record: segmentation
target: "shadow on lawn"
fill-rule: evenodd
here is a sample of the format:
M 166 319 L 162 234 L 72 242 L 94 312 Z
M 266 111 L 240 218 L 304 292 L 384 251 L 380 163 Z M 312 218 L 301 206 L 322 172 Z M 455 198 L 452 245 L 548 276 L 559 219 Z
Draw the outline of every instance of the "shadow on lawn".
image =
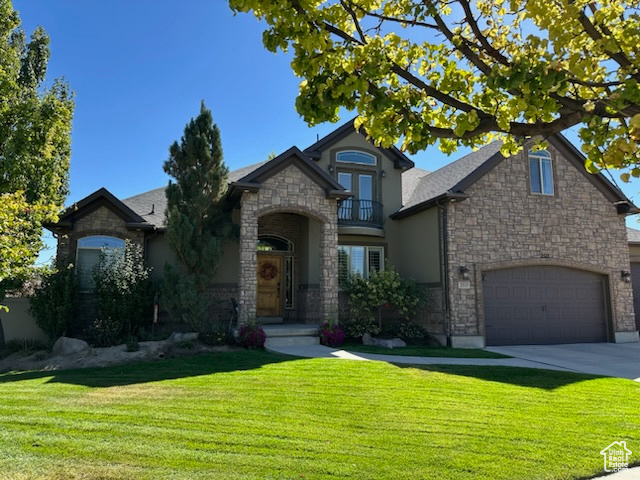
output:
M 54 371 L 46 371 L 0 374 L 0 384 L 4 383 L 52 377 L 47 383 L 62 383 L 80 385 L 91 387 L 110 387 L 184 378 L 236 371 L 243 371 L 257 369 L 266 365 L 299 359 L 295 357 L 275 354 L 263 351 L 242 351 L 217 354 L 204 354 L 187 357 L 154 361 L 116 366 Z
M 505 383 L 530 388 L 538 388 L 548 390 L 552 390 L 572 384 L 586 381 L 609 378 L 601 376 L 570 372 L 530 368 L 503 366 L 446 365 L 395 365 L 400 368 L 413 368 L 455 375 L 470 377 L 485 381 Z

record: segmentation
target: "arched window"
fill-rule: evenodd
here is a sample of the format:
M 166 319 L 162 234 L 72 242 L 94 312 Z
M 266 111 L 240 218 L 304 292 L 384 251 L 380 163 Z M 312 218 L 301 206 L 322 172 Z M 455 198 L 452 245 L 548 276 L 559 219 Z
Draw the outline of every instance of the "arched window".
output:
M 76 263 L 79 286 L 81 291 L 90 291 L 93 287 L 93 272 L 94 268 L 99 262 L 101 252 L 116 252 L 125 248 L 125 240 L 116 237 L 100 235 L 90 236 L 80 238 L 77 242 Z
M 553 176 L 551 154 L 545 150 L 541 150 L 537 151 L 529 150 L 528 154 L 530 171 L 530 185 L 532 193 L 547 195 L 554 195 Z
M 361 151 L 353 150 L 347 150 L 336 153 L 336 162 L 343 163 L 352 163 L 366 165 L 375 166 L 377 162 L 375 156 Z
M 258 242 L 257 250 L 261 252 L 278 251 L 293 251 L 293 243 L 286 239 L 278 236 L 274 236 L 260 235 Z

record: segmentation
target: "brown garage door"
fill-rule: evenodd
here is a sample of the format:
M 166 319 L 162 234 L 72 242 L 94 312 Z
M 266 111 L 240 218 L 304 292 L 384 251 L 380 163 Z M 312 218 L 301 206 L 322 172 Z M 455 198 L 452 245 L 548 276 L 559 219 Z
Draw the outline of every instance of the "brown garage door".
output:
M 486 338 L 487 345 L 548 344 L 592 342 L 607 342 L 607 326 L 603 276 L 589 272 L 562 267 L 544 266 L 529 266 L 484 272 L 483 284 L 485 312 Z
M 633 288 L 634 306 L 635 314 L 636 328 L 640 330 L 640 263 L 631 263 L 632 286 Z

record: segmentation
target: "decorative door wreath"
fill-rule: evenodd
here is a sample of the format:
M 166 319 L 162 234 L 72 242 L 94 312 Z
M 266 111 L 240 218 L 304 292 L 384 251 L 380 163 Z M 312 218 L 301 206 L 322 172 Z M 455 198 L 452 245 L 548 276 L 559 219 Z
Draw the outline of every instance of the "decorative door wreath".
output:
M 276 265 L 270 262 L 265 262 L 260 265 L 259 274 L 260 278 L 268 281 L 274 279 L 278 274 L 278 269 Z

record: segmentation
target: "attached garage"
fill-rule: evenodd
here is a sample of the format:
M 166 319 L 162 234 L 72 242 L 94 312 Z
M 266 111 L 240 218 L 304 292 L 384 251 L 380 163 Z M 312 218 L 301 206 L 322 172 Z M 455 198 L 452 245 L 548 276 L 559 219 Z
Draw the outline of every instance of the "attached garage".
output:
M 596 273 L 556 266 L 526 266 L 483 272 L 483 280 L 486 338 L 486 345 L 551 344 L 593 342 L 606 342 L 608 313 L 605 276 Z

